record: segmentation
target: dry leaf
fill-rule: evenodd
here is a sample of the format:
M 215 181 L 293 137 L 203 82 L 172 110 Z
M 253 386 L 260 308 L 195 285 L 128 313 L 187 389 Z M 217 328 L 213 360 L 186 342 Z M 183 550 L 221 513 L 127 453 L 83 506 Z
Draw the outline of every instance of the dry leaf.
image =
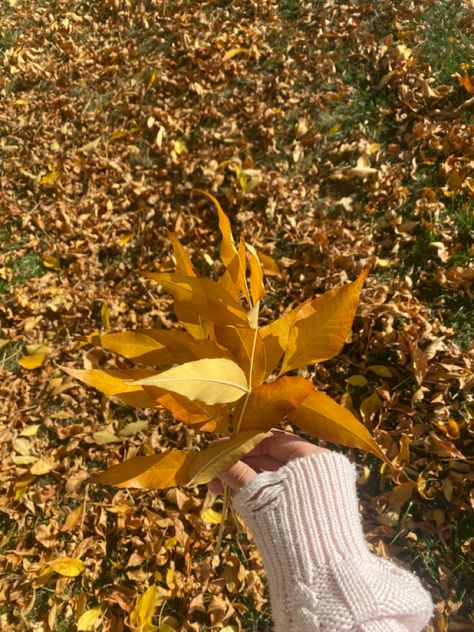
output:
M 250 50 L 246 48 L 233 48 L 228 51 L 227 51 L 223 57 L 222 61 L 225 62 L 230 60 L 234 58 L 235 56 L 245 54 L 249 54 Z
M 98 621 L 101 614 L 101 609 L 100 607 L 94 608 L 83 613 L 80 617 L 77 622 L 77 632 L 86 632 L 93 629 Z
M 23 368 L 31 370 L 41 367 L 44 363 L 47 357 L 45 354 L 34 354 L 32 355 L 24 356 L 18 360 L 18 364 Z
M 75 577 L 81 574 L 85 569 L 85 565 L 80 559 L 67 557 L 64 557 L 48 562 L 47 567 L 48 570 L 53 571 L 65 577 Z
M 158 606 L 159 591 L 157 586 L 154 584 L 149 587 L 145 593 L 138 598 L 135 606 L 130 614 L 130 625 L 133 632 L 152 632 L 152 630 L 157 628 L 151 625 L 153 616 Z
M 201 513 L 201 517 L 205 523 L 216 525 L 214 524 L 220 524 L 222 519 L 222 514 L 216 511 L 215 512 L 212 508 L 208 508 L 202 512 Z

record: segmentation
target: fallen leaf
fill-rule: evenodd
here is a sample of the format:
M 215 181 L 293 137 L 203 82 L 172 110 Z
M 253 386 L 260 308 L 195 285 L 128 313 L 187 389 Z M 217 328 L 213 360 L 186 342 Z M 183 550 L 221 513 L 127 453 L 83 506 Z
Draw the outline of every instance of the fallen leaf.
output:
M 42 457 L 42 458 L 38 460 L 34 463 L 30 469 L 31 474 L 38 476 L 46 474 L 54 470 L 58 465 L 57 461 L 53 458 Z
M 242 48 L 236 47 L 238 48 L 233 48 L 226 52 L 221 61 L 226 62 L 232 59 L 238 55 L 247 54 L 251 51 L 250 50 L 246 48 Z
M 152 618 L 158 606 L 158 594 L 159 596 L 158 587 L 153 583 L 146 591 L 145 593 L 138 598 L 135 606 L 130 614 L 130 623 L 131 629 L 135 632 L 150 632 L 157 629 L 156 626 L 151 625 Z
M 54 256 L 53 255 L 43 254 L 43 259 L 42 257 L 43 264 L 46 268 L 55 270 L 60 271 L 61 269 L 61 265 L 59 259 L 58 259 Z
M 126 436 L 124 437 L 132 436 L 140 432 L 146 431 L 150 422 L 143 420 L 141 421 L 132 422 L 127 424 L 118 432 L 119 436 Z
M 371 394 L 361 402 L 360 407 L 360 412 L 366 426 L 371 429 L 373 420 L 375 416 L 381 409 L 382 403 L 378 394 L 375 389 Z
M 95 442 L 100 445 L 105 445 L 110 443 L 119 442 L 122 440 L 112 432 L 108 430 L 102 430 L 100 431 L 94 432 L 92 436 Z
M 76 625 L 78 632 L 86 632 L 93 629 L 98 621 L 101 614 L 101 608 L 99 607 L 84 612 L 78 620 Z
M 81 574 L 85 569 L 85 565 L 80 559 L 67 557 L 64 557 L 48 562 L 47 567 L 48 569 L 57 573 L 65 577 L 75 577 Z
M 213 525 L 222 523 L 221 522 L 222 516 L 222 514 L 216 511 L 211 508 L 208 508 L 202 512 L 201 513 L 201 517 L 203 521 L 209 524 L 213 524 Z
M 23 368 L 30 370 L 33 370 L 42 366 L 44 363 L 47 357 L 45 354 L 34 354 L 32 355 L 24 356 L 18 360 L 18 364 Z

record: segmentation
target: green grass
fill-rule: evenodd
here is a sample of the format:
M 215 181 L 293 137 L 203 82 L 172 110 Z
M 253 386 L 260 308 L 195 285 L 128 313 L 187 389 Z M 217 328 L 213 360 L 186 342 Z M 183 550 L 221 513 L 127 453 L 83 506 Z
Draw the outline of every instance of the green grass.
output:
M 305 10 L 303 4 L 300 0 L 278 0 L 278 10 L 282 18 L 286 19 L 290 22 L 293 22 L 297 20 L 302 12 L 301 9 Z M 324 0 L 312 0 L 311 7 L 314 8 L 322 7 L 324 4 Z
M 320 113 L 316 121 L 318 127 L 322 132 L 326 133 L 336 126 L 341 128 L 334 134 L 334 138 L 343 138 L 349 135 L 353 128 L 363 128 L 368 134 L 372 141 L 380 142 L 392 138 L 396 125 L 391 115 L 394 104 L 391 94 L 386 91 L 379 91 L 369 85 L 364 78 L 355 76 L 348 72 L 343 76 L 347 84 L 351 86 L 352 91 L 349 101 L 343 102 L 336 102 L 335 106 Z
M 42 258 L 40 254 L 33 251 L 29 251 L 24 256 L 12 258 L 7 262 L 7 266 L 13 271 L 13 279 L 10 281 L 0 279 L 0 294 L 8 292 L 14 288 L 23 284 L 31 278 L 40 277 L 44 275 L 46 271 L 42 263 Z
M 417 49 L 417 54 L 420 61 L 429 63 L 440 84 L 451 84 L 454 80 L 452 74 L 459 71 L 460 64 L 473 62 L 474 56 L 474 46 L 471 33 L 463 22 L 463 18 L 467 17 L 466 5 L 460 0 L 437 0 L 431 4 L 422 16 L 424 27 L 422 38 L 422 43 Z
M 458 590 L 456 595 L 456 599 L 463 602 L 460 613 L 468 618 L 472 615 L 472 610 L 474 606 L 474 564 L 469 557 L 461 553 L 461 545 L 467 541 L 474 528 L 474 520 L 472 515 L 465 513 L 454 526 L 447 545 L 437 537 L 418 532 L 418 540 L 416 548 L 404 544 L 403 537 L 396 542 L 402 546 L 399 556 L 403 561 L 408 562 L 413 572 L 427 579 L 431 584 L 439 585 L 439 567 L 443 565 L 453 570 L 457 581 Z M 449 507 L 445 510 L 449 511 Z
M 32 278 L 43 276 L 46 272 L 42 262 L 42 256 L 41 252 L 33 251 L 28 251 L 21 256 L 16 252 L 24 245 L 27 240 L 27 236 L 25 232 L 19 241 L 12 241 L 13 232 L 20 230 L 14 223 L 10 223 L 0 230 L 0 256 L 2 256 L 7 260 L 3 264 L 13 272 L 13 278 L 9 281 L 0 278 L 0 295 L 9 292 L 14 288 L 20 286 Z
M 18 34 L 16 30 L 6 30 L 0 32 L 0 53 L 2 53 L 6 50 L 13 47 L 15 43 Z

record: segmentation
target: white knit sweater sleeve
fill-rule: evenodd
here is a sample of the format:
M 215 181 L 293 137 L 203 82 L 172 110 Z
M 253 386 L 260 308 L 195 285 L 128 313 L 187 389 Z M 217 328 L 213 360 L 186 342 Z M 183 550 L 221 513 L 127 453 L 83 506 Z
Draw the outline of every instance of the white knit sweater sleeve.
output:
M 419 632 L 426 626 L 432 614 L 433 606 L 430 596 L 413 574 L 369 552 L 363 534 L 355 485 L 356 469 L 345 456 L 329 451 L 291 461 L 277 471 L 259 474 L 234 496 L 234 506 L 247 522 L 262 557 L 269 581 L 271 605 L 276 632 L 342 631 L 365 632 Z

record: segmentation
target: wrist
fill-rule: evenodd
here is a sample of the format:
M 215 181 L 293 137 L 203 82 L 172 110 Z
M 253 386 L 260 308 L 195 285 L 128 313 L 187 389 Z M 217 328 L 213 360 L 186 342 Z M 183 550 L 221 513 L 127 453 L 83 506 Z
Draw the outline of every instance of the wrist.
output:
M 306 573 L 309 565 L 318 567 L 352 557 L 358 557 L 370 555 L 363 535 L 355 483 L 356 473 L 355 466 L 343 455 L 328 450 L 318 454 L 293 460 L 275 472 L 265 472 L 257 476 L 234 496 L 234 506 L 247 522 L 266 563 L 268 558 L 279 557 L 284 568 L 290 567 L 293 571 Z

